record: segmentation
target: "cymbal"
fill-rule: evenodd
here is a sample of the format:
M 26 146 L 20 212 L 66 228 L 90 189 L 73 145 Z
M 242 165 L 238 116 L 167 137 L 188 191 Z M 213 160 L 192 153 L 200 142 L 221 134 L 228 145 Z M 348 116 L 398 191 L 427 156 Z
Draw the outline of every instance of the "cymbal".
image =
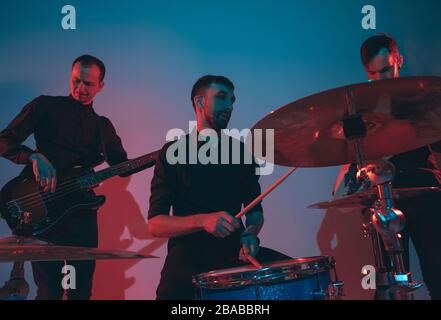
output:
M 371 189 L 364 191 L 345 196 L 337 197 L 331 200 L 310 205 L 308 208 L 320 209 L 343 208 L 360 208 L 371 207 L 376 200 L 378 200 L 378 194 L 376 188 L 371 188 Z M 414 197 L 424 194 L 428 194 L 432 193 L 441 192 L 441 188 L 433 187 L 418 187 L 414 188 L 401 188 L 393 189 L 392 193 L 395 200 Z
M 49 261 L 72 260 L 87 260 L 110 259 L 137 259 L 156 258 L 155 256 L 149 255 L 145 255 L 129 251 L 107 250 L 93 248 L 69 246 L 64 246 L 52 245 L 37 238 L 12 236 L 6 238 L 0 239 L 0 262 L 25 261 Z
M 285 166 L 308 167 L 323 167 L 356 162 L 355 141 L 346 140 L 343 129 L 343 119 L 348 116 L 348 96 L 356 114 L 360 115 L 367 128 L 367 134 L 361 141 L 366 160 L 374 160 L 390 155 L 412 150 L 437 141 L 441 139 L 441 77 L 428 77 L 407 77 L 362 83 L 331 89 L 293 102 L 271 112 L 256 124 L 252 129 L 274 129 L 274 163 Z

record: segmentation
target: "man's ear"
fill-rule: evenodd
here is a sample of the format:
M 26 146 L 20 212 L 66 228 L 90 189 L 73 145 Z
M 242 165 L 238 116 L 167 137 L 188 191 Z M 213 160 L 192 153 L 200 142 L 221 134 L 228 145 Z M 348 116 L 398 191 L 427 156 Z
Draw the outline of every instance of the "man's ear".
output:
M 100 91 L 105 87 L 105 84 L 102 80 L 99 85 Z
M 204 108 L 204 97 L 202 95 L 198 95 L 194 97 L 194 105 L 198 108 Z
M 398 55 L 397 60 L 398 68 L 401 69 L 404 61 L 404 59 L 402 55 Z

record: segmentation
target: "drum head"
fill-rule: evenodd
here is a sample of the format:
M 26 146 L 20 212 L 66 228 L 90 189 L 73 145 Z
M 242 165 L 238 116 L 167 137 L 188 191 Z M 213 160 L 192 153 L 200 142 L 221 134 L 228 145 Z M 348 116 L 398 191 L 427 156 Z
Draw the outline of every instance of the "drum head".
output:
M 250 285 L 265 284 L 289 281 L 306 277 L 322 272 L 327 271 L 332 267 L 328 257 L 324 256 L 319 256 L 315 257 L 309 257 L 286 260 L 279 261 L 263 264 L 263 268 L 258 269 L 252 265 L 248 265 L 240 267 L 211 271 L 193 276 L 193 281 L 194 285 L 200 288 L 215 289 L 225 289 Z

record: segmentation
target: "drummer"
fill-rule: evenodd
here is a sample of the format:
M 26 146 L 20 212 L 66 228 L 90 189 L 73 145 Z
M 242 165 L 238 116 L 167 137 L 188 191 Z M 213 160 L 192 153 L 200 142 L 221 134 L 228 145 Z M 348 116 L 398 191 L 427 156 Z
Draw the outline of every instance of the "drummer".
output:
M 438 251 L 441 246 L 441 194 L 428 194 L 412 198 L 399 200 L 396 204 L 406 217 L 406 228 L 401 232 L 403 241 L 405 262 L 406 269 L 409 270 L 409 238 L 411 238 L 419 258 L 424 280 L 429 290 L 432 299 L 441 299 L 441 256 Z M 431 187 L 441 187 L 441 172 L 435 158 L 436 152 L 441 152 L 441 140 L 437 143 L 407 152 L 392 156 L 389 160 L 393 163 L 396 169 L 396 174 L 392 184 L 394 188 Z M 398 78 L 400 70 L 403 64 L 403 57 L 399 52 L 395 39 L 385 34 L 377 34 L 367 39 L 361 46 L 361 60 L 369 81 Z M 357 169 L 355 164 L 341 166 L 334 189 L 334 195 L 344 195 L 354 193 L 360 190 L 361 184 L 357 183 L 355 176 Z M 385 261 L 390 265 L 389 257 L 384 257 Z
M 245 145 L 241 142 L 240 164 L 231 164 L 232 152 L 229 152 L 230 164 L 203 164 L 198 160 L 196 164 L 171 164 L 167 157 L 167 150 L 175 143 L 185 142 L 187 159 L 191 132 L 177 141 L 165 144 L 158 158 L 151 183 L 151 190 L 148 228 L 151 234 L 157 237 L 169 237 L 168 252 L 157 291 L 157 299 L 194 299 L 195 291 L 192 285 L 192 276 L 203 272 L 237 266 L 247 261 L 246 255 L 257 258 L 260 262 L 288 259 L 291 258 L 266 248 L 259 248 L 258 234 L 264 223 L 262 204 L 257 204 L 246 216 L 246 226 L 233 216 L 258 196 L 261 191 L 256 170 L 256 163 L 247 164 L 244 160 Z M 222 134 L 221 130 L 227 128 L 236 98 L 233 83 L 225 77 L 208 75 L 201 78 L 194 84 L 191 94 L 191 99 L 196 115 L 197 122 L 198 150 L 207 143 L 214 143 L 201 132 L 205 129 L 214 129 L 219 139 Z M 219 160 L 226 151 L 221 148 L 221 143 L 217 143 Z M 169 214 L 173 206 L 173 215 Z

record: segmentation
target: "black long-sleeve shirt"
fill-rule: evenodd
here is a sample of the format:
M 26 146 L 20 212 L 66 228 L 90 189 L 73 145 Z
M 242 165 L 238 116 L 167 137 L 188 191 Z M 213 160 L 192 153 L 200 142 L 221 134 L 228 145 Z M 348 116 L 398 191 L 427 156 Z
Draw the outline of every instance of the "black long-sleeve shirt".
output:
M 396 172 L 392 183 L 393 187 L 398 188 L 429 187 L 441 187 L 441 173 L 439 159 L 437 160 L 435 153 L 441 153 L 441 141 L 409 151 L 392 156 L 389 160 L 395 167 Z M 357 165 L 353 162 L 349 167 L 342 182 L 347 189 L 347 194 L 351 194 L 357 192 L 361 187 L 361 183 L 357 181 L 356 175 L 357 169 Z M 340 188 L 341 187 L 337 187 L 336 190 Z
M 208 213 L 218 211 L 226 211 L 233 215 L 237 214 L 241 209 L 242 205 L 247 205 L 260 194 L 260 185 L 255 171 L 257 164 L 244 162 L 243 153 L 246 147 L 241 142 L 241 161 L 237 164 L 232 164 L 232 138 L 230 138 L 229 164 L 221 164 L 222 152 L 221 143 L 218 144 L 218 164 L 189 163 L 190 152 L 199 152 L 206 142 L 201 141 L 197 142 L 197 151 L 189 148 L 189 134 L 178 141 L 186 143 L 186 164 L 181 163 L 171 164 L 167 159 L 167 151 L 174 142 L 167 143 L 161 150 L 156 163 L 154 175 L 151 184 L 151 191 L 149 213 L 149 219 L 161 215 L 168 215 L 171 208 L 174 216 L 185 216 Z M 241 228 L 224 238 L 218 238 L 204 231 L 200 231 L 186 235 L 170 238 L 168 245 L 168 252 L 161 274 L 161 278 L 157 293 L 158 299 L 191 299 L 193 295 L 192 276 L 211 270 L 237 266 L 239 251 L 241 247 L 240 235 L 244 228 L 241 222 Z M 263 211 L 260 203 L 254 207 L 252 211 Z
M 395 165 L 396 171 L 395 178 L 393 182 L 393 186 L 398 188 L 413 187 L 441 187 L 441 172 L 435 156 L 433 152 L 441 152 L 441 141 L 428 146 L 425 146 L 414 150 L 396 155 L 395 155 L 389 160 Z
M 0 133 L 0 155 L 18 164 L 28 164 L 27 168 L 29 169 L 29 156 L 35 152 L 45 155 L 57 171 L 79 165 L 90 169 L 103 162 L 107 156 L 108 164 L 113 165 L 127 160 L 127 154 L 122 145 L 121 141 L 109 119 L 97 115 L 91 105 L 86 106 L 68 96 L 39 96 L 25 106 L 18 116 Z M 22 144 L 33 133 L 37 144 L 35 151 Z
M 168 142 L 161 150 L 156 162 L 154 174 L 151 184 L 150 206 L 148 215 L 149 219 L 159 215 L 168 215 L 172 208 L 174 216 L 183 216 L 220 211 L 226 211 L 233 215 L 237 214 L 241 209 L 255 199 L 262 192 L 258 181 L 259 177 L 255 171 L 257 165 L 254 161 L 247 163 L 244 159 L 245 145 L 240 141 L 241 159 L 237 165 L 232 163 L 233 138 L 229 137 L 230 144 L 229 159 L 229 164 L 221 164 L 221 143 L 217 144 L 219 160 L 218 164 L 202 164 L 198 162 L 194 164 L 189 164 L 189 135 L 180 139 L 186 143 L 187 164 L 169 164 L 166 158 L 167 149 L 175 142 Z M 243 227 L 224 239 L 218 238 L 202 231 L 170 239 L 169 248 L 175 244 L 192 244 L 203 241 L 208 245 L 218 242 L 228 244 L 240 245 L 239 237 Z M 264 212 L 260 202 L 252 210 Z M 196 144 L 198 149 L 207 142 L 200 141 Z

